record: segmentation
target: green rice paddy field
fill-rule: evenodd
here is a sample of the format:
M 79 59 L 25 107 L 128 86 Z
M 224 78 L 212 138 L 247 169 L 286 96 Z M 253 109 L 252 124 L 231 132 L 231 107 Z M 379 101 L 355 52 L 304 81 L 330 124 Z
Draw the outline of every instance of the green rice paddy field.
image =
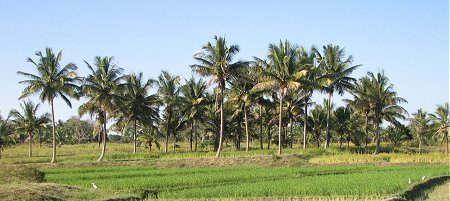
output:
M 279 167 L 267 168 L 255 166 L 183 168 L 167 168 L 163 169 L 151 167 L 115 167 L 87 168 L 53 168 L 45 170 L 47 182 L 58 183 L 91 188 L 91 183 L 95 183 L 99 189 L 105 189 L 117 191 L 127 191 L 131 192 L 137 189 L 147 189 L 157 191 L 160 198 L 222 198 L 280 196 L 345 196 L 350 197 L 355 196 L 382 197 L 397 193 L 408 188 L 408 177 L 415 183 L 420 182 L 423 176 L 429 178 L 448 174 L 448 165 L 444 164 L 428 165 L 397 165 L 391 166 L 369 165 L 312 166 L 308 167 Z
M 428 184 L 434 178 L 450 175 L 449 155 L 432 150 L 426 153 L 418 154 L 405 153 L 355 154 L 334 148 L 325 150 L 321 149 L 311 149 L 303 150 L 298 148 L 286 149 L 282 157 L 274 155 L 275 150 L 234 151 L 230 148 L 225 149 L 221 158 L 215 160 L 213 152 L 206 150 L 196 153 L 190 152 L 183 148 L 174 153 L 163 153 L 159 151 L 150 153 L 143 149 L 137 154 L 130 154 L 130 144 L 118 144 L 110 143 L 105 162 L 95 162 L 98 152 L 97 144 L 75 145 L 65 145 L 59 149 L 58 164 L 49 164 L 49 147 L 35 148 L 33 157 L 28 157 L 26 146 L 21 146 L 5 149 L 0 164 L 0 182 L 4 184 L 0 188 L 0 200 L 107 200 L 111 198 L 170 199 L 201 199 L 262 199 L 341 200 L 379 200 L 399 196 L 416 186 L 427 184 L 418 190 L 422 192 L 420 200 L 429 195 L 438 199 L 442 197 L 447 198 L 450 191 L 443 184 L 449 185 L 449 178 Z M 98 188 L 94 189 L 91 183 L 95 183 Z M 410 178 L 412 183 L 407 183 Z

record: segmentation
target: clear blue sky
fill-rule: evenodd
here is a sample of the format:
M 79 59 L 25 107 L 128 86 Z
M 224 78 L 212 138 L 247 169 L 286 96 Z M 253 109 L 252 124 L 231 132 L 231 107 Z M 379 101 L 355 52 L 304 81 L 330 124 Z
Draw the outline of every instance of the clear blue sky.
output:
M 33 57 L 36 51 L 42 51 L 48 46 L 56 50 L 63 50 L 63 65 L 73 61 L 78 65 L 80 75 L 85 76 L 88 72 L 83 60 L 92 61 L 94 56 L 115 56 L 118 63 L 127 73 L 143 71 L 146 76 L 155 78 L 164 69 L 187 78 L 192 74 L 189 65 L 195 63 L 191 56 L 215 35 L 226 36 L 229 43 L 238 43 L 242 49 L 237 58 L 249 59 L 253 56 L 265 57 L 268 44 L 287 39 L 294 43 L 308 47 L 314 44 L 320 46 L 331 43 L 345 47 L 346 53 L 354 55 L 354 64 L 364 64 L 353 75 L 358 78 L 364 75 L 368 71 L 377 71 L 382 68 L 394 84 L 399 95 L 410 102 L 403 106 L 411 113 L 421 108 L 433 113 L 436 105 L 448 101 L 449 93 L 449 5 L 447 0 L 414 1 L 404 0 L 283 1 L 100 1 L 12 1 L 3 1 L 0 10 L 0 111 L 4 117 L 10 109 L 19 107 L 18 97 L 25 86 L 17 84 L 23 78 L 15 73 L 19 70 L 29 72 L 35 72 L 32 65 L 26 62 L 26 57 Z M 77 109 L 81 102 L 73 101 L 75 109 L 70 109 L 57 99 L 56 108 L 56 118 L 65 119 L 77 114 Z M 47 104 L 43 104 L 41 111 L 49 112 Z M 320 100 L 323 95 L 315 95 L 315 100 Z M 334 95 L 334 100 L 338 101 L 341 97 Z

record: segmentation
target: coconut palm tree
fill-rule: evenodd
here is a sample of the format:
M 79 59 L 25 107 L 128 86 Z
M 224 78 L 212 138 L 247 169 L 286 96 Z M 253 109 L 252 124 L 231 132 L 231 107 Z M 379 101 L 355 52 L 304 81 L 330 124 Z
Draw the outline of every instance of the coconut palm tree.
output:
M 92 114 L 96 113 L 98 121 L 103 124 L 103 128 L 101 128 L 101 134 L 102 150 L 98 161 L 102 161 L 106 151 L 106 139 L 107 131 L 106 126 L 108 117 L 113 114 L 117 107 L 116 102 L 120 98 L 119 94 L 123 89 L 123 85 L 121 85 L 121 80 L 123 80 L 122 71 L 124 70 L 113 63 L 114 57 L 104 57 L 96 56 L 94 59 L 95 68 L 86 61 L 84 61 L 91 73 L 87 77 L 83 79 L 83 84 L 81 90 L 82 94 L 88 99 L 86 103 L 82 104 L 79 109 L 79 114 L 82 115 L 88 113 Z
M 303 93 L 303 132 L 303 149 L 306 149 L 308 124 L 307 118 L 308 112 L 308 106 L 312 104 L 311 102 L 311 98 L 314 91 L 320 89 L 320 84 L 319 86 L 320 78 L 320 73 L 321 73 L 319 68 L 315 66 L 316 61 L 315 60 L 316 55 L 314 51 L 316 47 L 312 46 L 309 52 L 304 48 L 302 47 L 300 53 L 299 51 L 300 57 L 299 65 L 303 66 L 308 69 L 307 74 L 303 77 L 302 82 L 302 86 L 300 87 Z
M 326 111 L 322 106 L 318 105 L 316 105 L 316 107 L 310 111 L 310 115 L 308 117 L 308 128 L 310 131 L 310 132 L 314 134 L 314 136 L 316 143 L 317 148 L 321 147 L 320 146 L 321 135 L 326 123 Z
M 351 120 L 350 117 L 351 113 L 349 108 L 347 107 L 338 107 L 334 112 L 334 127 L 336 132 L 339 136 L 339 146 L 342 147 L 342 144 L 345 136 L 343 135 L 350 132 L 348 128 L 349 128 L 350 120 Z
M 9 114 L 8 116 L 5 120 L 0 114 L 0 159 L 1 159 L 4 146 L 7 143 L 13 141 L 13 137 L 11 137 L 12 133 L 13 133 L 12 130 L 9 118 L 10 118 Z
M 50 120 L 50 115 L 47 113 L 41 116 L 36 115 L 39 108 L 40 104 L 35 104 L 30 101 L 26 101 L 19 105 L 22 109 L 22 113 L 15 109 L 10 111 L 10 116 L 13 118 L 11 122 L 14 126 L 16 132 L 25 134 L 28 136 L 29 150 L 29 157 L 32 157 L 32 142 L 33 136 L 36 131 L 44 127 Z
M 119 100 L 120 104 L 119 105 L 119 121 L 123 121 L 125 125 L 123 128 L 127 128 L 130 123 L 133 125 L 133 153 L 137 153 L 137 132 L 138 124 L 142 127 L 148 124 L 150 125 L 154 123 L 159 117 L 159 108 L 160 102 L 158 94 L 148 94 L 153 85 L 156 81 L 150 79 L 144 80 L 142 72 L 138 74 L 131 73 L 130 75 L 125 76 L 124 89 Z
M 142 143 L 146 144 L 149 148 L 149 152 L 151 152 L 154 143 L 159 150 L 160 146 L 160 145 L 158 140 L 161 134 L 158 128 L 155 124 L 151 125 L 145 125 L 143 129 L 141 129 L 141 133 L 138 138 L 138 140 Z
M 326 141 L 325 148 L 329 146 L 331 136 L 330 133 L 330 117 L 331 111 L 330 109 L 331 99 L 334 92 L 338 92 L 339 95 L 343 95 L 344 91 L 354 88 L 353 87 L 352 83 L 357 80 L 349 76 L 353 71 L 361 65 L 357 65 L 351 66 L 353 59 L 351 55 L 345 58 L 345 53 L 344 49 L 337 45 L 327 44 L 329 45 L 323 46 L 323 55 L 316 49 L 313 51 L 316 53 L 318 61 L 320 62 L 319 66 L 322 70 L 322 77 L 321 82 L 323 87 L 322 90 L 328 94 L 327 121 L 326 137 Z
M 20 71 L 16 72 L 20 75 L 27 77 L 27 79 L 19 82 L 21 84 L 25 84 L 27 85 L 19 98 L 20 99 L 39 93 L 40 102 L 48 102 L 51 108 L 53 141 L 52 146 L 52 157 L 51 161 L 52 163 L 56 162 L 56 141 L 55 124 L 54 99 L 61 97 L 70 108 L 72 105 L 69 98 L 73 98 L 78 99 L 79 86 L 77 86 L 79 79 L 76 72 L 77 68 L 75 64 L 70 63 L 62 67 L 60 63 L 62 59 L 62 51 L 55 55 L 52 49 L 47 47 L 45 51 L 45 55 L 39 51 L 36 54 L 38 61 L 28 58 L 27 61 L 33 64 L 37 70 L 37 75 Z
M 421 153 L 421 149 L 424 138 L 426 134 L 429 129 L 430 124 L 431 120 L 428 116 L 428 114 L 427 112 L 422 110 L 423 109 L 419 109 L 417 112 L 412 114 L 413 116 L 414 117 L 410 119 L 410 122 L 409 127 L 410 127 L 412 131 L 416 136 L 419 141 L 419 153 Z
M 449 108 L 449 104 L 447 103 L 442 104 L 444 105 L 438 105 L 434 114 L 430 114 L 430 118 L 431 118 L 434 124 L 435 128 L 437 134 L 441 136 L 446 143 L 445 152 L 448 153 L 448 134 L 450 130 L 450 119 L 449 115 L 450 113 Z
M 279 140 L 278 155 L 282 155 L 282 141 L 281 136 L 282 122 L 283 98 L 288 92 L 288 90 L 297 90 L 302 85 L 299 81 L 307 72 L 307 70 L 299 68 L 297 64 L 298 60 L 298 53 L 297 55 L 298 48 L 294 45 L 293 47 L 287 40 L 283 43 L 280 39 L 279 45 L 271 44 L 269 45 L 268 62 L 258 58 L 253 58 L 264 68 L 261 68 L 263 77 L 263 81 L 255 85 L 252 90 L 256 91 L 265 90 L 278 90 L 279 100 Z
M 165 151 L 166 153 L 168 150 L 169 137 L 171 133 L 170 121 L 171 122 L 174 109 L 179 100 L 178 96 L 179 92 L 179 85 L 181 80 L 181 76 L 174 76 L 170 75 L 168 71 L 162 71 L 158 78 L 157 84 L 159 88 L 158 87 L 158 92 L 160 96 L 161 100 L 165 107 L 164 112 L 164 118 L 166 125 Z
M 362 77 L 354 84 L 354 88 L 349 92 L 353 95 L 353 100 L 345 99 L 344 98 L 344 102 L 345 102 L 355 110 L 360 112 L 364 114 L 365 120 L 364 124 L 365 138 L 365 146 L 367 149 L 369 139 L 368 132 L 369 117 L 371 110 L 370 106 L 369 97 L 367 97 L 368 91 L 369 86 L 370 87 L 371 83 L 369 77 Z
M 206 82 L 200 78 L 197 82 L 192 76 L 180 89 L 181 93 L 183 94 L 182 101 L 183 109 L 182 107 L 183 112 L 182 113 L 186 115 L 191 124 L 191 129 L 189 138 L 190 146 L 190 150 L 193 151 L 193 141 L 195 141 L 194 151 L 197 151 L 198 137 L 196 130 L 196 123 L 203 121 L 206 115 L 205 113 L 207 109 L 206 105 L 211 104 L 207 97 L 207 93 L 206 91 L 207 87 Z
M 216 154 L 215 158 L 219 157 L 222 149 L 222 144 L 224 136 L 224 110 L 223 106 L 224 100 L 224 91 L 228 80 L 234 73 L 237 69 L 248 64 L 243 61 L 238 61 L 233 63 L 234 56 L 239 52 L 239 46 L 235 45 L 227 46 L 225 38 L 223 37 L 214 36 L 215 43 L 213 44 L 209 42 L 202 47 L 202 51 L 197 52 L 194 54 L 194 58 L 198 63 L 191 65 L 192 70 L 202 76 L 209 76 L 213 77 L 207 82 L 211 84 L 216 82 L 219 93 L 217 100 L 217 104 L 220 111 L 220 124 L 218 145 Z
M 403 119 L 407 118 L 403 115 L 407 114 L 405 109 L 398 104 L 408 102 L 402 98 L 397 96 L 397 92 L 394 91 L 392 83 L 389 83 L 389 79 L 385 76 L 384 71 L 380 71 L 376 75 L 371 72 L 368 72 L 368 76 L 370 80 L 370 85 L 365 96 L 368 100 L 370 104 L 370 108 L 374 115 L 374 119 L 376 139 L 376 148 L 373 154 L 378 154 L 380 150 L 380 125 L 383 120 L 390 122 L 396 125 L 400 124 L 396 119 Z
M 251 92 L 251 90 L 255 85 L 256 81 L 254 79 L 256 76 L 255 72 L 249 68 L 242 68 L 237 70 L 237 76 L 231 79 L 231 84 L 229 101 L 234 102 L 241 106 L 241 109 L 244 115 L 244 120 L 246 139 L 246 151 L 250 150 L 249 149 L 249 140 L 250 142 L 249 133 L 249 117 L 248 113 L 252 103 L 256 102 L 257 100 L 258 93 L 254 92 Z

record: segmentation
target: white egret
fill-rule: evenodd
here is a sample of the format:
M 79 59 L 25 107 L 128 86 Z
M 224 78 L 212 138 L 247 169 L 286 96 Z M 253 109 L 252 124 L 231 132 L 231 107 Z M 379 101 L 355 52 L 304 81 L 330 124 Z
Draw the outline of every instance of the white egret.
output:
M 97 186 L 93 183 L 91 183 L 94 189 L 97 189 Z

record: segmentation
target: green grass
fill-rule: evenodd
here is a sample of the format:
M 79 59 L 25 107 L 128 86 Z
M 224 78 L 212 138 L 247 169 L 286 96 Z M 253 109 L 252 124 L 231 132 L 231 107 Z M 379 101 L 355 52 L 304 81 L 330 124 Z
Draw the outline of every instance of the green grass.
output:
M 431 177 L 449 174 L 448 165 L 436 164 L 434 165 L 418 165 L 412 166 L 404 165 L 388 166 L 366 165 L 326 166 L 294 167 L 274 167 L 270 168 L 256 167 L 244 167 L 240 166 L 230 167 L 174 168 L 161 169 L 153 167 L 115 167 L 83 168 L 53 168 L 45 170 L 47 182 L 52 182 L 90 188 L 93 181 L 100 189 L 111 190 L 122 192 L 133 192 L 144 189 L 158 189 L 160 198 L 208 198 L 280 196 L 347 196 L 351 197 L 358 196 L 386 196 L 404 190 L 409 186 L 407 182 L 409 177 L 416 183 L 422 176 Z

